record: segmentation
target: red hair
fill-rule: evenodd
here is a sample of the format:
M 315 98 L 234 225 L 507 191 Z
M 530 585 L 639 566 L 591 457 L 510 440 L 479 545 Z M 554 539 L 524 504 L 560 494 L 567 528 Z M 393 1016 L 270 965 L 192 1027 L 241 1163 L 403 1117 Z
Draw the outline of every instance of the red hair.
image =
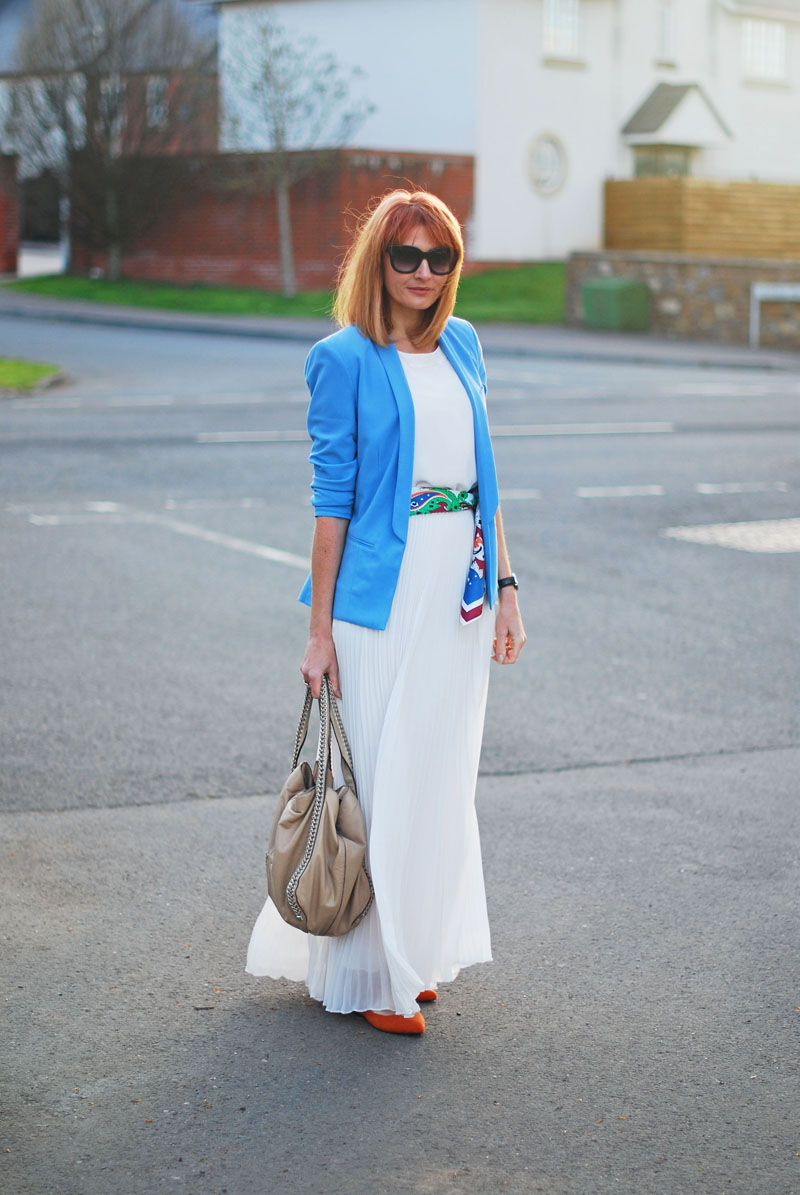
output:
M 364 215 L 340 271 L 333 309 L 334 318 L 343 326 L 356 325 L 364 335 L 383 347 L 390 342 L 389 306 L 383 280 L 386 248 L 392 243 L 405 243 L 416 228 L 422 227 L 428 232 L 436 245 L 453 249 L 457 255 L 457 266 L 447 278 L 440 296 L 432 306 L 420 313 L 419 327 L 412 339 L 416 348 L 433 349 L 454 307 L 464 254 L 463 238 L 458 221 L 448 207 L 436 195 L 423 191 L 394 190 L 374 203 Z

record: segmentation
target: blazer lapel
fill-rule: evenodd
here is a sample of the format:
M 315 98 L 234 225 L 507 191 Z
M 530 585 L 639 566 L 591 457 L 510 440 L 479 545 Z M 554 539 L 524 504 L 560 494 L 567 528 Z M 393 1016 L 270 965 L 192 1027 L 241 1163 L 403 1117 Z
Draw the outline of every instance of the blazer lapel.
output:
M 479 499 L 482 511 L 487 519 L 494 517 L 499 501 L 488 420 L 483 398 L 483 389 L 472 358 L 459 342 L 450 327 L 446 325 L 440 337 L 440 345 L 465 388 L 473 410 L 476 458 L 479 486 Z
M 410 497 L 413 480 L 414 433 L 414 406 L 407 380 L 395 346 L 390 343 L 387 347 L 375 346 L 385 371 L 397 405 L 399 420 L 399 434 L 397 480 L 392 519 L 392 528 L 403 542 L 407 539 Z

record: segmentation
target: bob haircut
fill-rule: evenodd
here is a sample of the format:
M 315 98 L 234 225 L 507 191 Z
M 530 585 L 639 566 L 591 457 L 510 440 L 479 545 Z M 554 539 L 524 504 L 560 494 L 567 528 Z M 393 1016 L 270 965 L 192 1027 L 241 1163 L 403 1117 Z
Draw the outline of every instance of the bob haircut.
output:
M 333 316 L 342 327 L 354 325 L 367 337 L 383 347 L 390 343 L 389 302 L 383 279 L 387 246 L 406 243 L 407 237 L 420 226 L 427 231 L 437 247 L 448 247 L 457 253 L 457 266 L 447 278 L 440 296 L 431 307 L 421 312 L 418 328 L 412 337 L 412 343 L 419 349 L 428 350 L 433 348 L 453 311 L 464 257 L 464 245 L 459 223 L 444 202 L 429 192 L 398 189 L 388 193 L 370 207 L 361 219 L 356 235 L 341 267 L 333 308 Z

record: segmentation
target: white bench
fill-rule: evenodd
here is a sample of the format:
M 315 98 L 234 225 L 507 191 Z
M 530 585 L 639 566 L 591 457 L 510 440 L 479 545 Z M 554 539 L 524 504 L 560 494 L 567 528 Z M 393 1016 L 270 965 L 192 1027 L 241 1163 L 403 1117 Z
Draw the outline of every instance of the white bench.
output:
M 750 304 L 749 339 L 751 348 L 758 348 L 760 343 L 760 304 L 764 301 L 779 301 L 800 302 L 800 283 L 754 283 L 751 285 Z

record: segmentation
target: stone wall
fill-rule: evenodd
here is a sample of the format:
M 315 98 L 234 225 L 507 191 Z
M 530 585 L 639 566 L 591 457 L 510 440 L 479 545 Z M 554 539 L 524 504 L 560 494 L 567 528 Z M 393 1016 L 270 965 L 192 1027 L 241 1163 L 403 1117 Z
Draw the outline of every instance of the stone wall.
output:
M 604 245 L 606 249 L 682 253 L 718 257 L 772 259 L 800 261 L 800 186 L 753 182 L 715 181 L 689 177 L 659 177 L 606 181 L 604 193 Z
M 800 260 L 779 262 L 766 259 L 731 258 L 649 252 L 589 251 L 571 254 L 567 268 L 566 323 L 579 327 L 583 321 L 581 286 L 589 279 L 599 277 L 630 277 L 647 283 L 653 295 L 652 332 L 673 338 L 703 339 L 734 343 L 747 343 L 749 338 L 750 288 L 754 282 L 790 282 L 800 284 Z M 800 302 L 763 303 L 761 307 L 761 345 L 800 350 Z
M 16 273 L 18 257 L 19 223 L 18 186 L 16 177 L 17 159 L 13 155 L 0 155 L 0 273 Z

